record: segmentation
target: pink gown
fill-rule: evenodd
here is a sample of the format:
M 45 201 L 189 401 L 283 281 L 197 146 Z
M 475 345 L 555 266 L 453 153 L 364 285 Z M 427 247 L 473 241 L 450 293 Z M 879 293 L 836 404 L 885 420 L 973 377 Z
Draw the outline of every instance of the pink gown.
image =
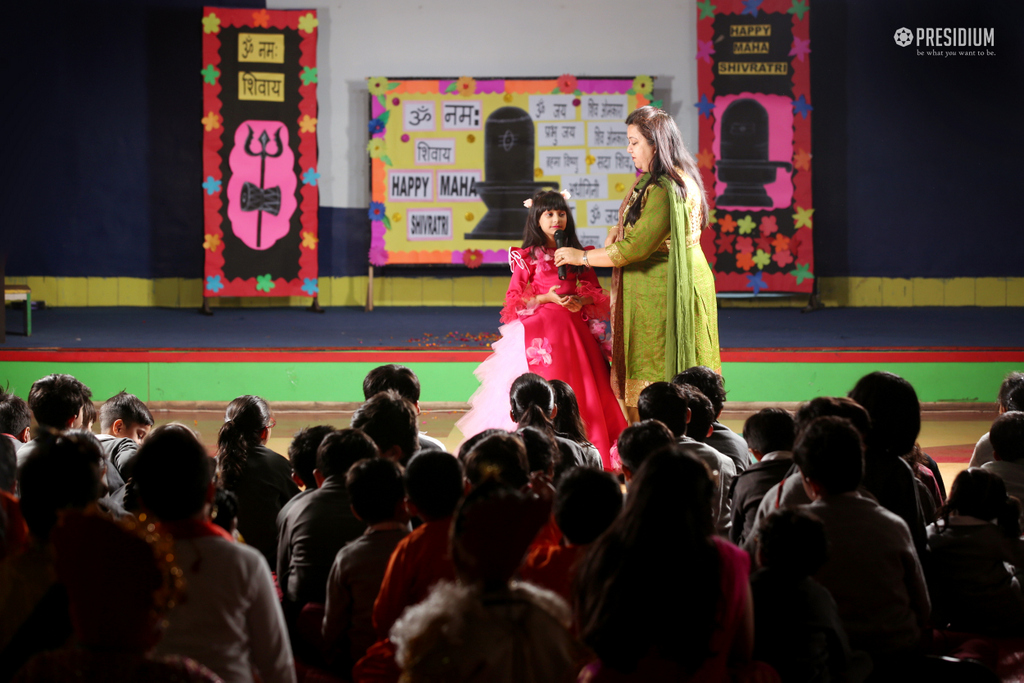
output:
M 592 268 L 577 275 L 569 267 L 566 280 L 559 280 L 553 260 L 554 248 L 510 248 L 509 259 L 512 275 L 501 317 L 501 339 L 492 345 L 494 353 L 478 367 L 475 373 L 482 385 L 470 400 L 471 410 L 457 424 L 466 438 L 489 428 L 516 429 L 510 417 L 509 391 L 514 380 L 523 373 L 534 372 L 549 380 L 558 379 L 567 382 L 574 390 L 589 439 L 599 451 L 605 468 L 613 469 L 609 450 L 627 424 L 611 388 L 607 356 L 611 345 L 605 338 L 610 297 L 601 287 Z M 592 298 L 593 302 L 575 313 L 555 303 L 536 304 L 530 300 L 547 292 L 553 285 L 560 296 L 572 294 Z

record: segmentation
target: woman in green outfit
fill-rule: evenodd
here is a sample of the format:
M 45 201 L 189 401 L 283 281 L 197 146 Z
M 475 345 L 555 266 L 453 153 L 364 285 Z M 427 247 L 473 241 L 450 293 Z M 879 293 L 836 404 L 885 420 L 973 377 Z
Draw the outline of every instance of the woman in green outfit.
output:
M 612 289 L 613 350 L 611 380 L 616 394 L 634 417 L 638 396 L 652 382 L 668 381 L 685 369 L 700 364 L 721 372 L 714 276 L 700 247 L 700 234 L 708 219 L 708 206 L 699 170 L 691 154 L 686 150 L 675 122 L 665 111 L 647 105 L 632 112 L 627 119 L 628 150 L 638 170 L 642 173 L 620 207 L 618 225 L 609 235 L 605 248 L 585 252 L 567 247 L 555 251 L 556 265 L 614 266 Z

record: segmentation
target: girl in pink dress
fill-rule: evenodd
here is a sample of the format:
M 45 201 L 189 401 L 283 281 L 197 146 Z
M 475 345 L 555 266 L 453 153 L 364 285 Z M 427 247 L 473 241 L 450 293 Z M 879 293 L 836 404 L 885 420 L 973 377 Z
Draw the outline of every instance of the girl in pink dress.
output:
M 562 193 L 544 190 L 525 203 L 530 209 L 524 232 L 523 247 L 509 249 L 509 262 L 512 274 L 501 316 L 501 339 L 492 345 L 494 352 L 475 372 L 482 385 L 470 400 L 471 411 L 457 423 L 466 438 L 488 428 L 516 429 L 509 415 L 509 390 L 515 378 L 524 373 L 534 372 L 549 380 L 558 379 L 568 383 L 575 391 L 589 440 L 597 447 L 606 469 L 614 469 L 608 452 L 627 422 L 611 389 L 607 356 L 610 346 L 605 337 L 610 298 L 601 287 L 593 270 L 587 265 L 566 267 L 566 279 L 560 280 L 553 259 L 556 232 L 563 231 L 565 245 L 581 249 L 572 215 Z

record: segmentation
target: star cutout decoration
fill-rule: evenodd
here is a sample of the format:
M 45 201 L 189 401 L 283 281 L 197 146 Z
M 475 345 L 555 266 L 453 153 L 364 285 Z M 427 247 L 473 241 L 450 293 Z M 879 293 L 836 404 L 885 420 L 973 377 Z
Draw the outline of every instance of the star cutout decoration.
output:
M 217 77 L 220 75 L 220 71 L 212 64 L 208 64 L 200 73 L 203 75 L 204 83 L 212 85 L 216 84 Z
M 742 0 L 744 7 L 740 15 L 750 15 L 756 17 L 761 3 L 764 0 Z
M 708 212 L 708 225 L 712 225 L 717 222 L 716 213 L 718 209 L 711 208 Z
M 793 161 L 795 167 L 799 170 L 808 171 L 810 168 L 810 162 L 812 155 L 801 148 L 798 148 Z
M 300 79 L 302 80 L 303 84 L 308 86 L 311 83 L 317 83 L 318 81 L 317 67 L 313 67 L 305 66 L 300 74 Z
M 221 19 L 215 13 L 211 13 L 203 17 L 202 21 L 204 32 L 208 34 L 217 34 L 220 30 Z
M 798 263 L 795 270 L 789 272 L 789 274 L 794 276 L 797 280 L 798 285 L 802 284 L 804 279 L 814 279 L 814 275 L 809 270 L 809 264 L 800 264 Z
M 317 118 L 311 117 L 307 114 L 299 121 L 299 127 L 300 133 L 315 133 L 317 124 Z
M 806 56 L 811 53 L 810 44 L 810 38 L 804 40 L 798 37 L 794 36 L 793 41 L 793 46 L 789 52 L 789 56 L 794 56 L 803 62 Z
M 301 289 L 302 291 L 311 296 L 318 294 L 318 284 L 316 278 L 304 278 L 304 283 Z
M 756 224 L 749 214 L 741 218 L 737 223 L 739 234 L 746 235 L 751 233 L 756 226 Z
M 270 15 L 266 9 L 262 9 L 252 13 L 254 27 L 268 28 Z
M 717 239 L 717 253 L 734 253 L 734 245 L 735 235 L 728 235 L 722 234 Z
M 214 179 L 213 176 L 208 176 L 206 180 L 202 183 L 202 187 L 206 190 L 207 195 L 214 195 L 221 191 L 221 180 Z
M 709 118 L 712 111 L 715 107 L 714 103 L 710 102 L 705 94 L 702 94 L 699 102 L 693 105 L 699 109 L 699 115 L 705 116 L 705 118 Z
M 268 273 L 268 274 L 257 276 L 256 280 L 257 280 L 256 290 L 268 293 L 276 286 L 272 279 L 272 275 Z
M 794 115 L 800 114 L 805 120 L 810 111 L 813 111 L 813 107 L 806 101 L 805 97 L 802 93 L 797 99 L 792 102 L 793 109 L 794 111 Z
M 724 218 L 719 221 L 720 229 L 722 233 L 730 233 L 734 231 L 737 225 L 737 224 L 732 218 L 731 214 L 727 214 Z
M 312 168 L 308 168 L 302 175 L 302 180 L 304 185 L 311 185 L 315 187 L 317 184 L 317 180 L 322 176 Z
M 810 11 L 805 0 L 793 0 L 792 5 L 786 12 L 797 16 L 798 20 L 802 20 L 804 13 Z
M 716 53 L 714 52 L 713 41 L 698 41 L 698 49 L 696 55 L 697 60 L 704 59 L 708 64 L 712 63 L 711 55 Z
M 795 228 L 805 227 L 809 229 L 813 228 L 812 221 L 813 208 L 801 208 L 798 204 L 796 207 L 796 212 L 793 216 L 795 223 Z
M 770 237 L 761 235 L 763 236 L 756 238 L 755 242 L 758 249 L 766 252 L 771 254 L 772 247 L 772 243 Z
M 759 270 L 756 274 L 747 274 L 747 287 L 753 290 L 754 295 L 758 295 L 760 291 L 769 289 L 763 278 L 763 273 Z
M 301 246 L 306 249 L 315 250 L 318 243 L 318 239 L 312 232 L 304 231 L 300 233 L 302 238 Z
M 712 18 L 713 20 L 715 10 L 718 8 L 710 2 L 712 0 L 703 0 L 696 3 L 701 12 L 698 20 L 701 20 L 705 18 Z
M 204 125 L 206 131 L 211 132 L 221 127 L 220 126 L 221 117 L 211 111 L 201 121 Z
M 706 150 L 699 152 L 697 156 L 698 160 L 698 164 L 700 168 L 710 169 L 714 167 L 715 158 L 711 150 Z

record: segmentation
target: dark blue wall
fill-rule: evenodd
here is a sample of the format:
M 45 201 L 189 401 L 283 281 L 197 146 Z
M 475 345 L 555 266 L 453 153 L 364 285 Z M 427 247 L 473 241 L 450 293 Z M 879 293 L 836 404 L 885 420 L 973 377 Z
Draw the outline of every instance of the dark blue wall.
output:
M 819 276 L 1024 276 L 1024 236 L 1013 201 L 1020 195 L 1024 138 L 1018 101 L 1024 85 L 1024 3 L 935 0 L 811 0 L 815 239 Z M 67 1 L 17 4 L 6 11 L 8 26 L 37 26 L 36 30 L 11 31 L 0 47 L 8 87 L 0 111 L 4 163 L 0 165 L 0 251 L 7 250 L 9 275 L 176 277 L 199 278 L 202 272 L 201 119 L 201 6 L 194 0 L 112 3 Z M 366 208 L 320 208 L 322 276 L 365 275 L 369 236 Z M 994 57 L 927 57 L 896 45 L 892 36 L 899 27 L 996 27 Z M 404 274 L 439 274 L 438 270 L 395 271 Z M 259 2 L 219 2 L 223 5 L 262 6 Z

